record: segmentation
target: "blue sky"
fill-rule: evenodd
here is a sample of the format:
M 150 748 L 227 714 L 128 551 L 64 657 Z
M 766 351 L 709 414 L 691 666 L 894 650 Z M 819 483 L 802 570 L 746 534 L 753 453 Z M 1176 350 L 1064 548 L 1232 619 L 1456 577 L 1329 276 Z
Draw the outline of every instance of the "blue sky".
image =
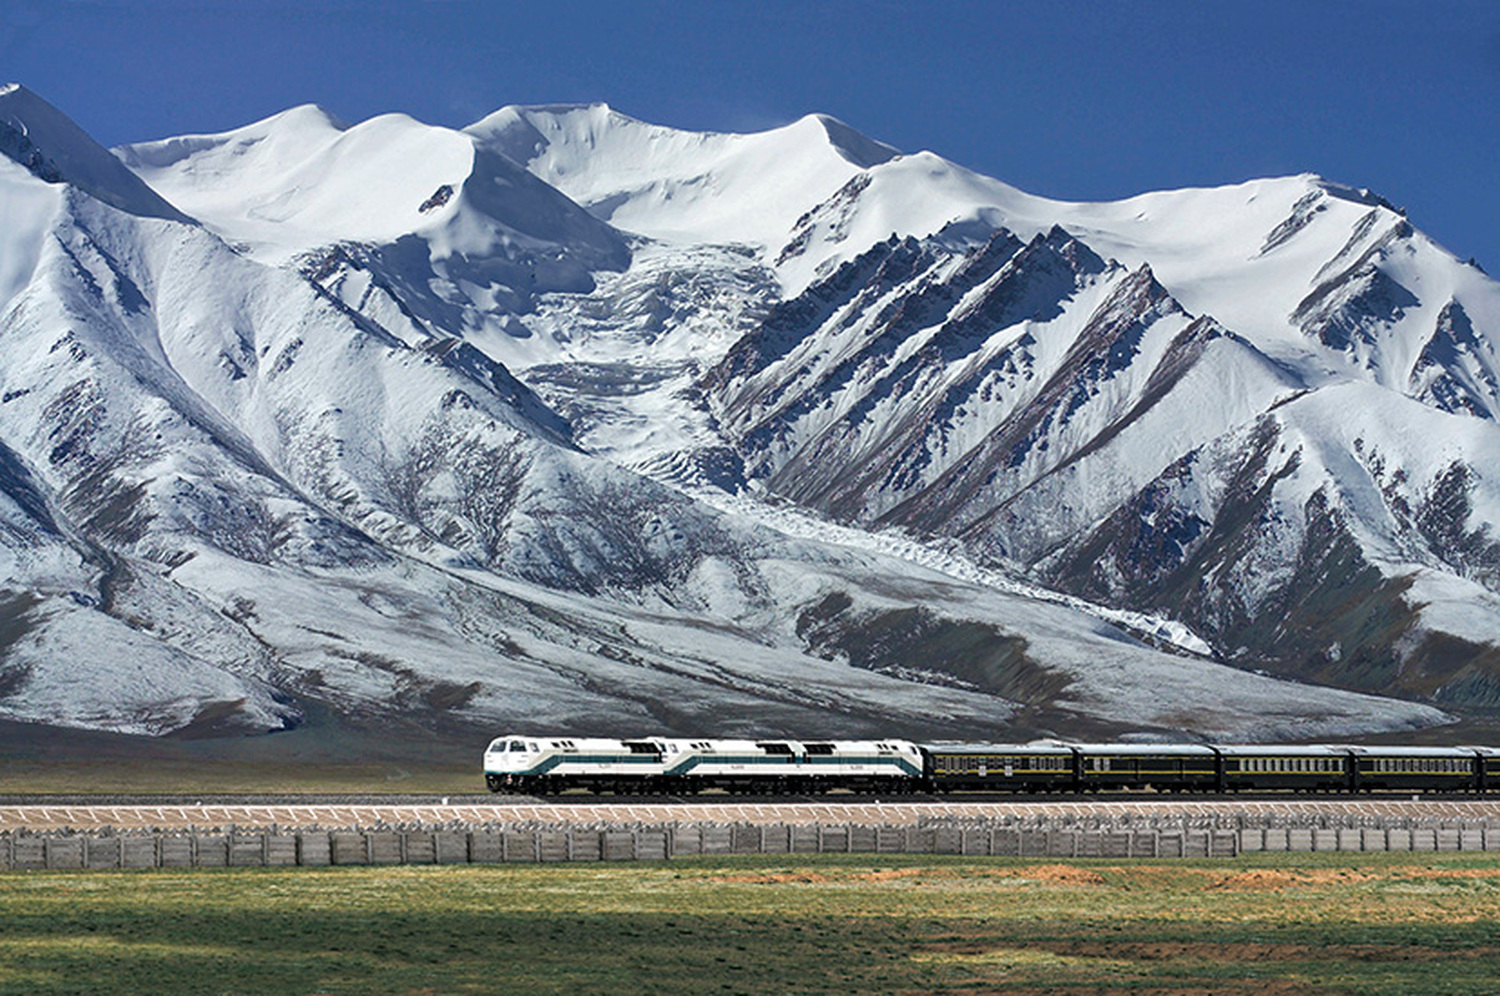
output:
M 905 150 L 927 149 L 1033 192 L 1072 199 L 1111 199 L 1149 190 L 1309 171 L 1375 190 L 1407 209 L 1414 223 L 1463 258 L 1473 256 L 1500 277 L 1500 3 L 1495 0 L 1314 0 L 952 3 L 842 2 L 469 2 L 461 0 L 356 3 L 350 0 L 0 0 L 0 79 L 25 82 L 106 144 L 235 127 L 299 103 L 317 102 L 349 122 L 394 109 L 435 124 L 462 125 L 504 104 L 603 100 L 640 119 L 694 129 L 757 131 L 820 110 Z

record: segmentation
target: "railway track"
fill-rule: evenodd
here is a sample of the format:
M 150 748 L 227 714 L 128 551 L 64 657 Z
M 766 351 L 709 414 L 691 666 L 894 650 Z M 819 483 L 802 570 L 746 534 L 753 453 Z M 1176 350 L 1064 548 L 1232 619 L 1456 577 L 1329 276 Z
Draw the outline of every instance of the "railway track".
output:
M 711 822 L 756 824 L 803 823 L 874 825 L 910 825 L 934 818 L 1025 819 L 1029 818 L 1128 819 L 1285 815 L 1289 817 L 1408 817 L 1417 819 L 1500 820 L 1500 799 L 1465 797 L 1326 797 L 1291 796 L 1166 798 L 1147 794 L 1120 796 L 894 798 L 881 800 L 855 797 L 748 798 L 731 796 L 660 799 L 585 796 L 537 799 L 484 796 L 416 797 L 289 796 L 252 798 L 209 797 L 137 798 L 36 797 L 0 799 L 0 831 L 78 831 L 239 827 L 326 828 L 401 825 L 557 823 L 562 824 Z

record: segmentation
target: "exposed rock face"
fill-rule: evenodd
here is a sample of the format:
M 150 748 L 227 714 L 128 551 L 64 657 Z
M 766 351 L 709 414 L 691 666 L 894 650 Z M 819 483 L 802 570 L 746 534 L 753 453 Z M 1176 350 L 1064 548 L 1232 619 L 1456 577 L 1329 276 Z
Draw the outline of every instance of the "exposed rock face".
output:
M 1020 565 L 1045 582 L 1092 600 L 1183 619 L 1229 660 L 1327 683 L 1479 705 L 1489 699 L 1489 676 L 1497 619 L 1478 623 L 1464 640 L 1432 640 L 1412 586 L 1435 571 L 1494 589 L 1494 486 L 1483 467 L 1495 441 L 1478 430 L 1457 439 L 1434 410 L 1492 421 L 1497 397 L 1493 347 L 1457 298 L 1445 302 L 1425 329 L 1418 315 L 1433 310 L 1402 283 L 1423 246 L 1410 226 L 1376 208 L 1361 217 L 1286 320 L 1327 354 L 1289 355 L 1282 342 L 1187 312 L 1146 265 L 1127 270 L 1056 226 L 1025 244 L 1004 229 L 983 244 L 957 249 L 940 239 L 890 239 L 780 306 L 702 381 L 721 425 L 767 491 L 849 522 L 949 538 L 990 561 Z M 1261 256 L 1287 250 L 1336 200 L 1320 188 L 1303 196 L 1259 248 Z M 1434 462 L 1422 448 L 1440 438 L 1456 458 Z M 1329 378 L 1330 361 L 1359 372 Z

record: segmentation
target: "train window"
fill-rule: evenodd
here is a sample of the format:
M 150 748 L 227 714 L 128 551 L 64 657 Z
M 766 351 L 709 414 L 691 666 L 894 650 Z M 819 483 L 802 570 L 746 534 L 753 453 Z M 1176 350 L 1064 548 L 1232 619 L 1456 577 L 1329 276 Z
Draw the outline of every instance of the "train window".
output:
M 509 752 L 525 752 L 525 744 L 520 741 L 511 741 L 509 745 Z
M 789 745 L 785 743 L 760 743 L 756 745 L 769 755 L 790 755 L 793 753 Z
M 821 744 L 804 744 L 807 755 L 813 755 L 827 756 L 834 754 L 834 744 L 823 743 Z

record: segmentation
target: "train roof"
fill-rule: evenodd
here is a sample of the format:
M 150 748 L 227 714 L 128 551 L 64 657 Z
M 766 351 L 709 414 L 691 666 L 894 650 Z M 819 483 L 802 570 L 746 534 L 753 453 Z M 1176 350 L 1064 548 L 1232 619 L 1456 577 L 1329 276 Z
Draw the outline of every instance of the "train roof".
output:
M 1313 745 L 1257 744 L 1236 744 L 1234 745 L 1217 745 L 1213 747 L 1225 756 L 1237 757 L 1248 756 L 1273 757 L 1314 757 L 1343 756 L 1348 753 L 1349 748 L 1335 745 L 1317 744 Z
M 1164 743 L 1076 743 L 1068 745 L 1087 755 L 1136 756 L 1213 756 L 1214 748 L 1201 744 Z
M 1435 746 L 1392 746 L 1382 745 L 1370 746 L 1350 745 L 1345 749 L 1359 756 L 1384 757 L 1451 758 L 1456 757 L 1471 758 L 1487 749 L 1462 746 L 1445 747 Z
M 1071 746 L 1058 742 L 1043 741 L 1024 744 L 976 743 L 955 743 L 923 744 L 921 748 L 931 753 L 950 754 L 1001 754 L 1024 755 L 1045 755 L 1072 754 Z

